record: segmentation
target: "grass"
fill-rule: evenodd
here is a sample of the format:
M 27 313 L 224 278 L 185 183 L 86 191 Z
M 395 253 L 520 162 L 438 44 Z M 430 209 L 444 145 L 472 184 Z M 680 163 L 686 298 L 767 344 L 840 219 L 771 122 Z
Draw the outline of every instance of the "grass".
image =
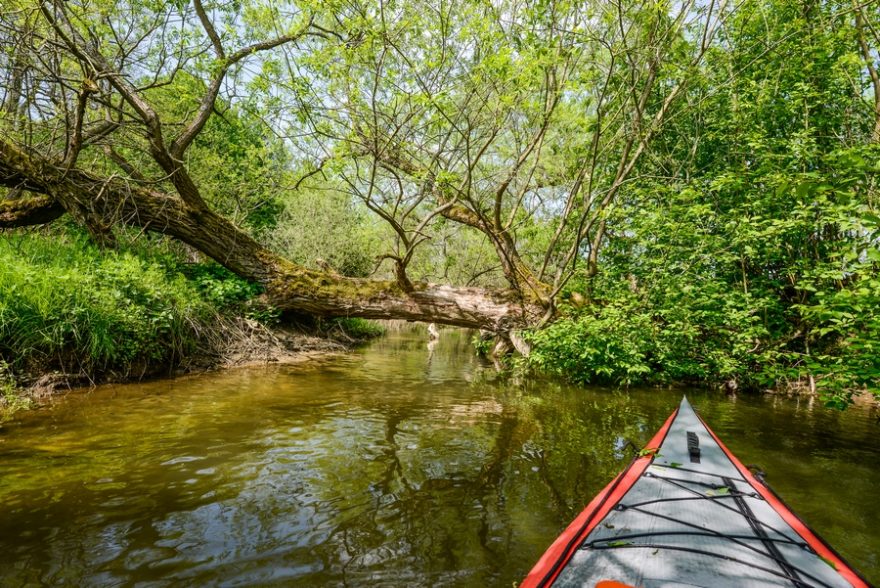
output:
M 360 318 L 338 318 L 336 319 L 331 319 L 327 329 L 329 333 L 340 332 L 343 336 L 357 340 L 366 340 L 382 336 L 385 332 L 385 328 L 376 322 Z
M 62 232 L 46 235 L 27 233 L 13 234 L 0 239 L 0 360 L 4 360 L 13 376 L 58 368 L 66 373 L 98 374 L 110 371 L 127 373 L 133 366 L 172 365 L 196 348 L 214 321 L 217 307 L 205 299 L 197 285 L 180 274 L 167 257 L 156 256 L 152 259 L 131 251 L 109 251 L 98 249 L 83 236 L 73 233 Z
M 16 386 L 7 362 L 0 360 L 0 424 L 15 412 L 22 409 L 30 408 L 33 401 L 29 398 L 20 394 Z
M 64 375 L 95 381 L 110 377 L 125 378 L 168 373 L 190 358 L 200 361 L 223 352 L 223 347 L 236 337 L 237 318 L 251 319 L 269 326 L 282 322 L 281 312 L 258 301 L 263 287 L 238 277 L 216 263 L 192 263 L 178 243 L 147 238 L 123 239 L 116 251 L 97 248 L 82 231 L 71 225 L 38 232 L 10 232 L 0 236 L 0 405 L 19 408 L 25 400 L 19 396 L 15 387 L 33 383 L 38 377 L 56 371 Z M 318 321 L 315 330 L 353 343 L 383 334 L 384 330 L 374 322 L 350 318 Z

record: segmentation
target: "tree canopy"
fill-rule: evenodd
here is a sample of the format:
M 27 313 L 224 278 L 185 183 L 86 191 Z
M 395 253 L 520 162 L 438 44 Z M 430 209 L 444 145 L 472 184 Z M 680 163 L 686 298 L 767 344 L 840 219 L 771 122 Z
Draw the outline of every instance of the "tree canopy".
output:
M 127 226 L 178 238 L 241 276 L 264 284 L 269 300 L 280 309 L 328 315 L 433 321 L 506 333 L 553 325 L 534 334 L 538 360 L 582 379 L 642 380 L 652 373 L 667 379 L 742 379 L 758 364 L 779 367 L 769 378 L 803 378 L 839 389 L 876 385 L 880 297 L 877 195 L 880 125 L 880 2 L 798 1 L 571 2 L 563 0 L 434 0 L 366 2 L 7 0 L 0 22 L 0 182 L 8 191 L 0 206 L 0 227 L 23 227 L 71 215 L 102 246 L 113 247 L 116 232 Z

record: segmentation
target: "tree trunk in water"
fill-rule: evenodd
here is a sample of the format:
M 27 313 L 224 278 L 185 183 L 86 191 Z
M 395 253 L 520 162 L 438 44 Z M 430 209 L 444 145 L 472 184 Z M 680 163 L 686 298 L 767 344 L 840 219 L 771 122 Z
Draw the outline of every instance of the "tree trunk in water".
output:
M 172 236 L 201 251 L 238 275 L 264 284 L 269 302 L 281 310 L 293 310 L 323 316 L 340 316 L 432 322 L 504 333 L 533 324 L 543 315 L 543 308 L 523 301 L 515 292 L 414 283 L 412 292 L 404 291 L 397 281 L 389 281 L 348 278 L 299 266 L 266 249 L 223 217 L 204 207 L 194 208 L 178 198 L 115 178 L 102 178 L 78 169 L 66 170 L 40 157 L 28 154 L 0 139 L 0 185 L 45 195 L 35 199 L 5 202 L 0 210 L 0 228 L 46 223 L 66 212 L 88 227 L 107 227 L 124 224 Z

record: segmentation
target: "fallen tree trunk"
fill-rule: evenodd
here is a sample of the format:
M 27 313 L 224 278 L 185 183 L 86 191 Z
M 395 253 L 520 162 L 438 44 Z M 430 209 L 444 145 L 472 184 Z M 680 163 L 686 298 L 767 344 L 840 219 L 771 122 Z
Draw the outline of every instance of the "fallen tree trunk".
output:
M 23 188 L 42 197 L 27 200 L 6 202 L 0 210 L 0 229 L 50 222 L 66 211 L 88 227 L 107 227 L 122 224 L 172 236 L 199 250 L 240 276 L 262 283 L 271 304 L 282 310 L 292 310 L 322 316 L 338 316 L 419 321 L 490 330 L 501 335 L 534 324 L 545 312 L 541 307 L 525 302 L 514 292 L 415 283 L 413 291 L 406 292 L 394 281 L 348 278 L 299 266 L 268 250 L 223 217 L 206 208 L 192 207 L 179 198 L 113 177 L 103 178 L 79 169 L 64 169 L 37 155 L 27 153 L 0 139 L 0 184 L 9 188 Z
M 67 211 L 53 199 L 43 196 L 35 198 L 22 198 L 0 201 L 0 228 L 12 228 L 45 224 L 61 217 Z

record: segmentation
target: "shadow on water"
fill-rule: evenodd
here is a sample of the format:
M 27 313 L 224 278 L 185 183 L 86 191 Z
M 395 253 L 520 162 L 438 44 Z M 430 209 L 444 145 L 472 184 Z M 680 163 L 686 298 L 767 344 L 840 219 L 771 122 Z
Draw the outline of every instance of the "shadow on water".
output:
M 500 378 L 474 356 L 465 333 L 447 331 L 431 349 L 421 333 L 397 333 L 360 351 L 306 365 L 256 368 L 146 384 L 102 387 L 88 394 L 75 394 L 49 408 L 22 415 L 0 427 L 0 585 L 275 585 L 510 585 L 521 578 L 560 531 L 631 457 L 630 444 L 643 445 L 678 402 L 682 391 L 578 389 L 543 380 L 512 381 Z M 880 441 L 875 411 L 860 406 L 839 414 L 804 401 L 749 397 L 732 398 L 692 389 L 687 394 L 719 434 L 745 462 L 762 464 L 772 484 L 808 521 L 872 580 L 880 580 L 880 544 L 871 499 L 880 485 Z

